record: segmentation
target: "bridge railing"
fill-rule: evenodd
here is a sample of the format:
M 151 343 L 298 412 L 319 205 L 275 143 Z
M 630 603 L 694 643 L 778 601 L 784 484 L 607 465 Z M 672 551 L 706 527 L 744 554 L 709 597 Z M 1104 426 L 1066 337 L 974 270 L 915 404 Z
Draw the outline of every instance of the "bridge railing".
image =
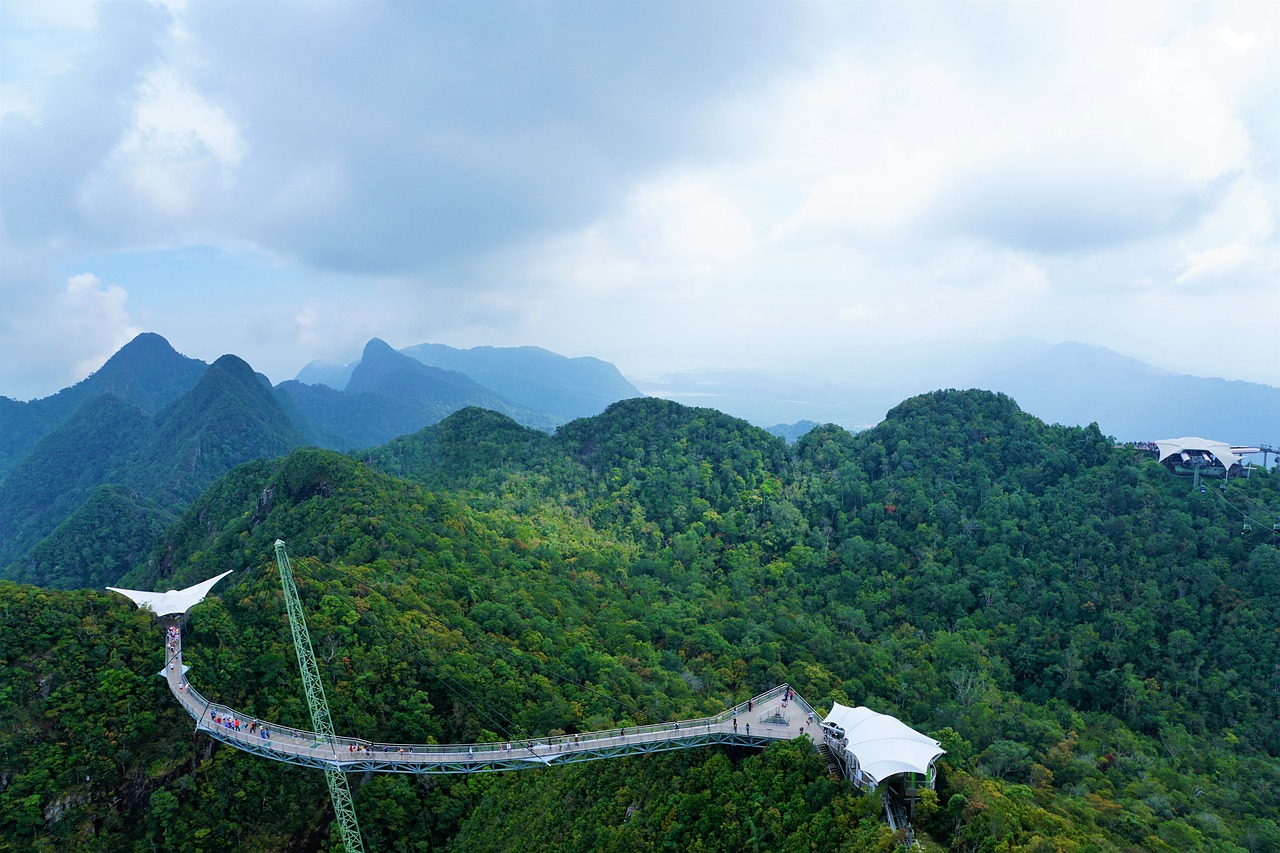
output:
M 546 757 L 559 752 L 571 752 L 609 746 L 666 741 L 705 734 L 731 723 L 736 716 L 747 722 L 748 708 L 756 709 L 781 695 L 789 685 L 780 685 L 715 714 L 693 719 L 575 734 L 513 739 L 509 741 L 468 744 L 418 744 L 379 742 L 344 736 L 321 740 L 316 732 L 259 720 L 228 705 L 209 701 L 183 678 L 179 698 L 186 710 L 197 720 L 197 727 L 283 753 L 317 756 L 333 755 L 338 759 L 379 758 L 397 760 L 415 756 L 454 757 L 463 760 L 484 760 L 500 753 L 505 759 L 527 755 Z M 805 715 L 813 709 L 798 696 L 792 695 L 792 701 Z M 226 720 L 240 720 L 241 728 L 237 730 Z M 258 731 L 248 731 L 249 722 L 258 722 Z M 261 737 L 264 728 L 269 737 Z M 758 713 L 755 722 L 762 722 Z

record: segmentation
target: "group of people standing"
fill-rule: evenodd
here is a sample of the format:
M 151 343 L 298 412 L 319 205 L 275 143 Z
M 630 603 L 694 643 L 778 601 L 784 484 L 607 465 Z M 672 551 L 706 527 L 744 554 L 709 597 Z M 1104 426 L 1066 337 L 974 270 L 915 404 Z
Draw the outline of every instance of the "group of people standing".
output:
M 259 725 L 256 719 L 246 723 L 230 715 L 226 715 L 210 710 L 210 716 L 212 723 L 237 732 L 246 731 L 250 734 L 258 733 L 264 741 L 270 739 L 270 729 Z

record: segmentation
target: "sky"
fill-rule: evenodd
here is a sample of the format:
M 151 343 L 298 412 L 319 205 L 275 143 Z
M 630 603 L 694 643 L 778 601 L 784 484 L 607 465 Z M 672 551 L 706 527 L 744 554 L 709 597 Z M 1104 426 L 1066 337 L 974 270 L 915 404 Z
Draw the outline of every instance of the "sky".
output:
M 540 2 L 0 0 L 0 396 L 42 397 L 85 377 L 140 331 L 159 332 L 181 353 L 208 361 L 233 352 L 279 383 L 314 359 L 351 362 L 373 336 L 399 348 L 429 341 L 458 347 L 530 345 L 609 360 L 634 379 L 682 369 L 820 367 L 854 352 L 979 343 L 1023 336 L 1098 345 L 1179 372 L 1280 384 L 1280 4 L 1132 2 Z

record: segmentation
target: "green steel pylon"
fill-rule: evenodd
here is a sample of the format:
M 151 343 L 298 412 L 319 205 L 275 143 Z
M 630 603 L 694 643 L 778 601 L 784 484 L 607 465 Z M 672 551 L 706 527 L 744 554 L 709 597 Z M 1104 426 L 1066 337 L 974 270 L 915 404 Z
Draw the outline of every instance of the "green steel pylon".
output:
M 337 759 L 337 745 L 331 717 L 285 546 L 283 540 L 276 540 L 274 544 L 283 592 L 307 702 L 318 742 L 330 745 Z M 363 845 L 346 774 L 334 767 L 328 767 L 325 772 L 335 816 L 339 824 L 347 853 L 364 853 Z

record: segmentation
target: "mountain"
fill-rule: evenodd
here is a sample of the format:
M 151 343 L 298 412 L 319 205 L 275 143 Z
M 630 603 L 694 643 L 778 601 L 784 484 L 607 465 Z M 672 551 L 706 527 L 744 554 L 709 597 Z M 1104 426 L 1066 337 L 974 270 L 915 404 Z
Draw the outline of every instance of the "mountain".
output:
M 109 484 L 96 487 L 84 502 L 33 547 L 13 562 L 4 572 L 4 576 L 12 580 L 60 589 L 99 588 L 116 583 L 123 574 L 148 559 L 153 548 L 175 515 L 172 510 L 124 486 Z
M 425 343 L 405 348 L 401 352 L 425 364 L 462 373 L 514 403 L 527 409 L 551 414 L 562 422 L 598 414 L 611 404 L 623 399 L 640 396 L 640 392 L 610 363 L 591 357 L 568 358 L 538 347 L 501 348 L 485 346 L 462 350 L 439 344 Z
M 558 421 L 553 417 L 513 404 L 464 374 L 427 365 L 398 352 L 379 339 L 373 339 L 366 346 L 344 389 L 339 391 L 320 385 L 306 385 L 296 380 L 282 383 L 277 388 L 277 394 L 287 398 L 305 418 L 319 445 L 337 449 L 348 449 L 375 446 L 438 421 L 454 411 L 470 406 L 483 407 L 507 414 L 528 425 L 549 428 Z
M 133 478 L 153 431 L 152 417 L 139 408 L 110 393 L 89 400 L 61 425 L 42 438 L 0 484 L 0 566 L 7 564 L 33 546 L 83 504 L 98 486 L 111 482 L 121 483 Z
M 116 580 L 102 575 L 104 563 L 122 573 L 131 567 L 121 561 L 125 555 L 138 555 L 138 536 L 169 520 L 216 479 L 238 464 L 255 459 L 280 456 L 304 443 L 303 437 L 276 402 L 267 383 L 242 360 L 228 354 L 210 365 L 192 389 L 154 417 L 111 393 L 89 398 L 71 417 L 40 440 L 0 485 L 0 575 L 51 584 L 85 578 Z M 132 531 L 123 538 L 129 545 L 109 560 L 91 545 L 98 540 L 93 524 L 102 529 Z M 42 539 L 56 532 L 56 540 L 38 549 Z M 115 484 L 120 490 L 99 494 L 99 488 Z M 85 536 L 78 549 L 70 539 Z M 61 555 L 52 563 L 49 554 Z M 88 505 L 95 494 L 100 501 Z
M 812 421 L 802 420 L 789 424 L 776 424 L 764 428 L 771 434 L 782 438 L 790 444 L 795 442 L 819 425 Z
M 237 465 L 258 458 L 278 457 L 305 443 L 302 434 L 280 407 L 264 379 L 239 357 L 225 354 L 211 365 L 196 387 L 156 417 L 155 435 L 145 454 L 150 472 L 143 479 L 150 492 L 184 504 L 195 498 L 215 479 Z
M 1025 410 L 1051 422 L 1082 426 L 1096 421 L 1104 432 L 1122 440 L 1153 440 L 1170 436 L 1199 435 L 1242 445 L 1280 444 L 1280 387 L 1171 373 L 1105 349 L 1071 342 L 1054 345 L 1022 337 L 987 346 L 956 347 L 945 350 L 891 350 L 837 354 L 807 368 L 788 371 L 689 371 L 636 382 L 646 393 L 688 403 L 710 405 L 760 425 L 801 420 L 838 423 L 852 429 L 864 429 L 879 422 L 896 400 L 938 388 L 981 388 L 1011 395 Z
M 791 444 L 723 413 L 654 399 L 626 400 L 546 436 L 493 412 L 468 409 L 357 457 L 310 448 L 236 467 L 195 499 L 125 586 L 169 589 L 235 570 L 182 627 L 191 684 L 244 717 L 308 726 L 274 564 L 273 541 L 287 540 L 333 718 L 343 733 L 393 742 L 469 743 L 645 725 L 717 712 L 784 680 L 823 712 L 836 701 L 893 715 L 944 744 L 935 790 L 921 796 L 911 822 L 924 850 L 1267 850 L 1280 848 L 1280 691 L 1275 690 L 1280 639 L 1280 547 L 1263 519 L 1280 521 L 1280 476 L 1260 471 L 1203 495 L 1144 455 L 1116 446 L 1097 428 L 1045 424 L 1005 395 L 970 390 L 934 392 L 900 401 L 876 427 L 855 434 L 828 423 Z M 161 657 L 160 626 L 119 596 L 0 585 L 0 836 L 14 849 L 323 849 L 337 844 L 322 773 L 242 754 L 197 733 L 154 675 Z M 349 775 L 367 849 L 400 849 L 410 837 L 445 850 L 896 850 L 902 842 L 883 820 L 883 801 L 831 776 L 807 739 L 762 750 L 726 746 L 481 776 Z
M 992 360 L 973 381 L 1013 396 L 1028 411 L 1050 421 L 1077 425 L 1095 420 L 1104 431 L 1123 440 L 1146 440 L 1187 435 L 1212 436 L 1235 445 L 1280 444 L 1280 388 L 1254 383 L 1184 375 L 1161 370 L 1109 350 L 1075 343 L 1065 343 L 1040 349 L 1027 346 L 1017 359 Z
M 616 401 L 641 395 L 639 391 L 610 363 L 591 357 L 568 358 L 539 347 L 481 347 L 458 349 L 439 344 L 425 343 L 401 349 L 400 353 L 428 366 L 464 375 L 516 407 L 550 416 L 550 423 L 557 424 L 597 414 Z M 344 365 L 313 360 L 299 372 L 295 381 L 307 385 L 323 385 L 335 390 L 351 390 L 349 384 L 363 361 Z
M 353 362 L 349 364 L 340 364 L 319 360 L 315 360 L 304 366 L 294 378 L 298 382 L 307 385 L 323 385 L 338 391 L 344 390 L 355 368 L 359 362 Z
M 154 414 L 193 388 L 208 366 L 204 362 L 179 355 L 162 336 L 152 333 L 141 333 L 119 350 L 98 370 L 82 381 L 51 396 L 26 403 L 0 397 L 0 479 L 4 478 L 18 462 L 42 437 L 61 423 L 86 402 L 107 393 L 149 414 Z

